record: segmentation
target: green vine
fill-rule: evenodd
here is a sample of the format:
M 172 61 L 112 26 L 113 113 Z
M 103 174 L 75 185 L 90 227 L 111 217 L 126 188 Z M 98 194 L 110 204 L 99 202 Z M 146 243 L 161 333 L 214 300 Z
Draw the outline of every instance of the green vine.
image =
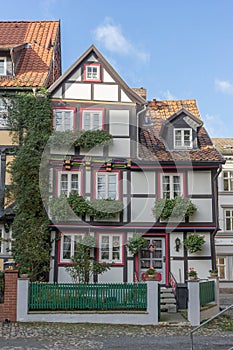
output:
M 143 248 L 147 246 L 147 242 L 144 237 L 141 236 L 143 235 L 137 234 L 132 237 L 128 239 L 127 244 L 127 246 L 131 254 L 134 255 L 137 253 Z
M 98 219 L 109 219 L 113 218 L 123 210 L 123 202 L 118 200 L 110 199 L 91 199 L 89 203 L 90 211 L 90 215 L 95 217 L 93 218 Z
M 193 203 L 187 198 L 183 198 L 183 197 L 178 196 L 173 199 L 158 199 L 155 201 L 155 205 L 153 209 L 153 213 L 156 218 L 158 218 L 167 219 L 171 217 L 188 216 L 192 216 L 195 212 L 197 209 Z

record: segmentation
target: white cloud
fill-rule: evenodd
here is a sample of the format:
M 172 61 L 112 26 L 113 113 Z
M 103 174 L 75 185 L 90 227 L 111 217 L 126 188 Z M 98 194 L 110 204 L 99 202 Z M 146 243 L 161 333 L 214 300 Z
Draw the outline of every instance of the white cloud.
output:
M 215 86 L 217 90 L 227 94 L 233 95 L 233 84 L 230 82 L 226 80 L 220 80 L 216 79 L 215 82 Z
M 203 116 L 204 126 L 211 138 L 212 137 L 220 137 L 219 135 L 220 132 L 222 136 L 221 137 L 225 137 L 222 135 L 225 135 L 227 131 L 226 128 L 226 126 L 222 118 L 218 115 L 206 114 L 204 118 Z
M 56 5 L 56 0 L 41 0 L 40 4 L 41 10 L 42 8 L 43 15 L 45 18 L 49 18 L 49 19 L 53 18 L 53 15 L 51 13 L 51 8 L 55 3 Z
M 168 89 L 164 91 L 160 91 L 158 99 L 163 100 L 163 99 L 168 100 L 175 100 L 178 98 Z
M 142 62 L 146 63 L 149 61 L 150 57 L 149 53 L 146 52 L 138 47 L 134 46 L 123 34 L 120 26 L 113 23 L 112 19 L 108 17 L 109 18 L 105 18 L 104 23 L 98 26 L 94 31 L 94 35 L 96 40 L 101 44 L 108 50 L 117 54 L 132 55 L 137 58 Z

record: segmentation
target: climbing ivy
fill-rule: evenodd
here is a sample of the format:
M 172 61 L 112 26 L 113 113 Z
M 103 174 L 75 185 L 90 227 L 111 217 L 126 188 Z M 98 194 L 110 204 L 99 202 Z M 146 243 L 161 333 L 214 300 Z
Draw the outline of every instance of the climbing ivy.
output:
M 48 227 L 49 221 L 41 199 L 39 177 L 40 163 L 43 150 L 50 136 L 51 128 L 51 106 L 50 99 L 45 91 L 41 91 L 38 95 L 31 93 L 18 93 L 11 98 L 11 102 L 9 110 L 8 123 L 14 142 L 19 145 L 10 168 L 12 182 L 10 186 L 10 191 L 15 200 L 15 204 L 16 214 L 13 223 L 12 232 L 13 236 L 12 249 L 13 256 L 17 264 L 27 267 L 30 271 L 31 280 L 38 280 L 44 276 L 49 269 L 50 256 L 49 229 Z M 47 182 L 47 178 L 43 177 L 43 186 Z

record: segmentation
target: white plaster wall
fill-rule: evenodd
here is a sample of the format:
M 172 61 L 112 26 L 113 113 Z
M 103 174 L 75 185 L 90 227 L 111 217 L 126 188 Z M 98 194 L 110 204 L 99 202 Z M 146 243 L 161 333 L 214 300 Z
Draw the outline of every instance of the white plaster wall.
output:
M 127 206 L 127 198 L 123 198 L 123 203 L 124 207 L 123 214 L 123 221 L 126 222 L 127 220 L 127 215 L 128 211 Z
M 182 261 L 174 260 L 170 259 L 171 261 L 170 260 L 171 271 L 175 278 L 178 284 L 179 283 L 184 283 L 184 262 Z
M 94 84 L 94 100 L 113 101 L 118 101 L 118 85 L 110 85 L 98 84 Z
M 114 80 L 110 75 L 104 68 L 103 70 L 103 82 L 116 82 Z
M 91 149 L 80 148 L 80 155 L 93 156 L 103 156 L 103 146 L 96 146 Z
M 110 110 L 109 113 L 109 132 L 114 136 L 129 136 L 129 110 Z
M 170 256 L 173 257 L 182 257 L 184 254 L 183 235 L 183 233 L 179 232 L 172 232 L 174 233 L 170 233 Z M 175 242 L 176 238 L 179 238 L 181 243 L 178 253 L 176 250 L 176 246 Z
M 210 194 L 212 193 L 211 186 L 211 172 L 209 171 L 189 171 L 188 174 L 188 193 L 191 194 Z
M 121 89 L 121 102 L 132 102 L 130 98 L 126 95 L 124 91 Z
M 86 193 L 90 193 L 91 191 L 91 171 L 85 171 L 85 181 L 86 179 L 85 184 L 86 186 L 85 191 Z
M 128 266 L 127 270 L 128 272 L 128 276 L 127 274 L 128 281 L 129 283 L 134 282 L 134 277 L 133 273 L 134 269 L 134 265 L 133 260 L 130 260 L 127 262 Z
M 50 154 L 65 155 L 63 156 L 68 155 L 74 155 L 75 153 L 75 151 L 74 146 L 73 146 L 69 148 L 65 146 L 64 147 L 62 146 L 55 146 L 50 148 Z
M 116 282 L 117 283 L 123 282 L 123 267 L 115 267 L 113 268 L 112 268 L 108 271 L 107 271 L 103 274 L 99 276 L 99 282 L 102 283 L 106 283 L 110 281 L 112 283 Z
M 79 84 L 73 83 L 72 85 L 68 86 L 67 87 L 65 91 L 65 98 L 74 99 L 79 99 L 90 100 L 91 98 L 91 84 L 86 84 L 88 83 L 83 84 Z
M 81 81 L 82 78 L 81 73 L 81 67 L 75 71 L 69 78 L 69 80 L 77 81 Z
M 143 171 L 145 172 L 133 172 L 132 170 L 131 175 L 131 193 L 134 194 L 154 194 L 155 196 L 155 173 L 153 172 Z
M 127 177 L 127 172 L 125 171 L 123 171 L 123 194 L 127 194 L 128 190 L 127 192 L 127 182 L 128 184 Z
M 73 281 L 70 275 L 65 269 L 65 267 L 59 267 L 58 270 L 58 283 L 72 283 Z
M 191 200 L 193 203 L 197 208 L 197 210 L 191 218 L 190 216 L 190 222 L 212 222 L 212 199 L 197 199 L 192 198 Z
M 197 233 L 200 235 L 204 237 L 205 242 L 202 247 L 202 250 L 194 253 L 189 253 L 188 251 L 188 256 L 192 257 L 199 256 L 207 256 L 211 255 L 211 251 L 210 234 L 208 233 Z M 190 234 L 186 235 L 189 236 L 189 235 Z
M 154 222 L 155 220 L 153 215 L 152 214 L 152 209 L 154 205 L 154 198 L 131 198 L 131 221 L 134 222 Z
M 59 88 L 57 89 L 59 90 L 55 91 L 57 92 L 52 95 L 53 98 L 62 98 L 62 86 Z
M 109 151 L 108 153 L 109 157 L 130 157 L 130 139 L 114 138 L 113 140 L 113 144 L 109 146 Z

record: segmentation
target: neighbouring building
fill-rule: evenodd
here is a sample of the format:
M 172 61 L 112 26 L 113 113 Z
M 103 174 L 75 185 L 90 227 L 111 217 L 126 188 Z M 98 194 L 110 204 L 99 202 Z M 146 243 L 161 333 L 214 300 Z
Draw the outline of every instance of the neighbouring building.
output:
M 233 290 L 233 138 L 213 138 L 212 140 L 215 146 L 221 153 L 225 159 L 226 163 L 222 167 L 222 171 L 218 178 L 218 183 L 219 195 L 218 199 L 219 207 L 219 225 L 220 231 L 217 233 L 215 241 L 216 245 L 216 254 L 218 273 L 220 280 L 220 288 Z
M 10 224 L 13 220 L 12 207 L 6 205 L 4 195 L 8 185 L 10 184 L 10 177 L 6 170 L 6 165 L 11 162 L 13 155 L 13 146 L 12 139 L 7 126 L 7 107 L 5 103 L 6 99 L 10 100 L 10 96 L 18 91 L 31 91 L 35 92 L 42 87 L 48 87 L 57 80 L 61 73 L 60 21 L 0 21 L 0 154 L 1 160 L 0 193 L 1 197 L 0 214 L 0 254 L 0 271 L 3 267 L 4 262 L 10 257 L 9 251 L 11 247 L 11 231 Z
M 50 281 L 66 282 L 71 280 L 65 268 L 71 263 L 71 258 L 75 252 L 77 242 L 85 235 L 90 234 L 96 237 L 98 243 L 92 253 L 92 258 L 104 263 L 112 263 L 111 269 L 99 277 L 95 276 L 93 281 L 114 282 L 130 282 L 141 279 L 142 275 L 151 265 L 162 275 L 162 284 L 169 285 L 170 272 L 179 283 L 187 281 L 187 269 L 196 268 L 199 278 L 206 278 L 210 269 L 215 267 L 214 237 L 218 229 L 217 184 L 218 173 L 224 159 L 214 146 L 204 127 L 195 100 L 182 100 L 146 101 L 146 89 L 131 89 L 96 48 L 93 44 L 49 89 L 52 96 L 53 122 L 57 143 L 61 137 L 60 147 L 51 147 L 49 166 L 50 180 L 48 192 L 50 197 L 68 196 L 75 192 L 91 203 L 101 205 L 108 200 L 110 205 L 123 202 L 123 210 L 111 217 L 107 215 L 98 216 L 94 210 L 88 215 L 83 212 L 80 216 L 58 217 L 51 225 L 51 237 L 53 241 Z M 174 199 L 178 197 L 189 199 L 196 207 L 196 211 L 189 216 L 173 217 L 162 219 L 160 215 L 154 216 L 152 211 L 156 202 L 160 199 Z M 134 234 L 143 235 L 147 245 L 133 256 L 125 245 Z M 202 236 L 205 242 L 200 251 L 193 253 L 188 252 L 184 245 L 184 240 L 191 235 Z M 74 130 L 84 130 L 91 137 L 89 141 L 82 139 L 74 142 L 70 138 L 70 146 L 62 142 Z M 104 131 L 103 144 L 93 145 L 94 131 Z M 106 144 L 106 134 L 112 135 L 113 144 Z

